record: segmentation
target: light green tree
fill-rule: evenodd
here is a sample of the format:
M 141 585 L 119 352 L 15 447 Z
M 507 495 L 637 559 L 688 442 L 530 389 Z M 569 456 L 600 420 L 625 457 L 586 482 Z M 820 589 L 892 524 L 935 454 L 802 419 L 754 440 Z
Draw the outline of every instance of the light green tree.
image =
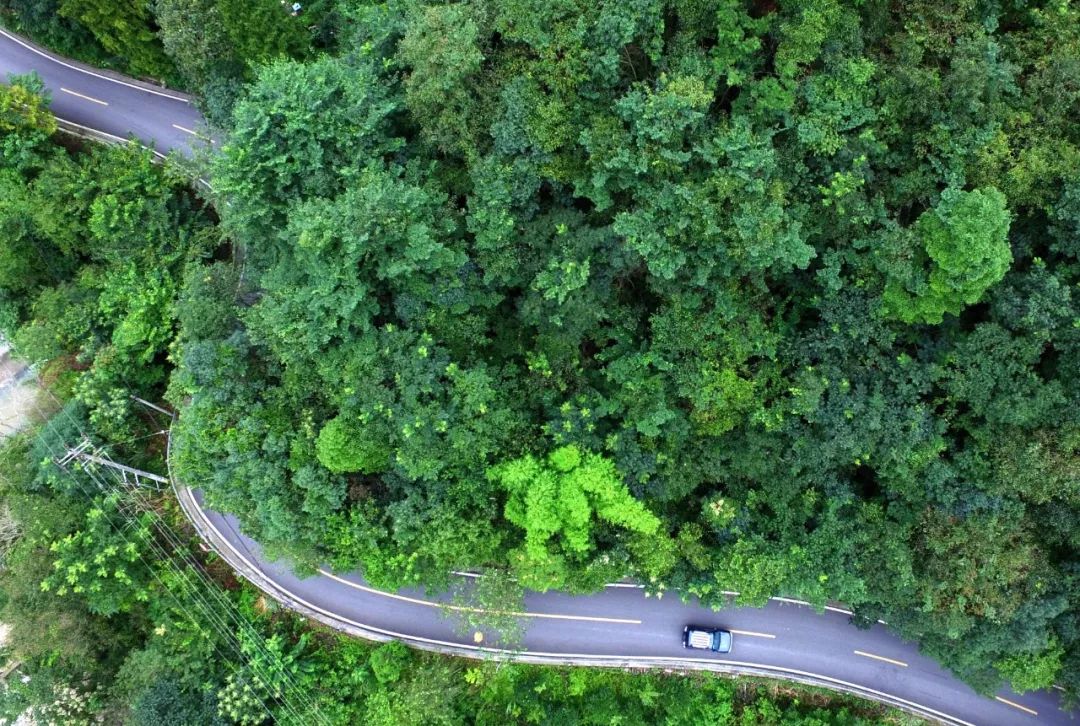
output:
M 392 450 L 388 443 L 388 437 L 382 427 L 367 416 L 363 415 L 354 419 L 344 416 L 339 416 L 327 422 L 320 432 L 317 440 L 316 449 L 318 459 L 325 467 L 337 473 L 350 472 L 358 472 L 369 474 L 385 470 L 389 466 Z
M 39 130 L 47 134 L 53 133 L 57 127 L 55 118 L 49 110 L 49 97 L 40 79 L 34 74 L 23 76 L 8 76 L 6 84 L 0 84 L 0 131 L 9 132 L 30 128 Z
M 887 316 L 905 322 L 941 323 L 945 313 L 957 314 L 966 306 L 977 302 L 989 287 L 1003 278 L 1013 259 L 1007 238 L 1010 216 L 1004 195 L 993 187 L 967 192 L 952 188 L 943 192 L 938 205 L 920 216 L 913 228 L 922 247 L 894 269 L 889 269 L 883 299 Z
M 580 559 L 593 549 L 592 533 L 595 526 L 594 518 L 643 534 L 654 534 L 659 528 L 660 520 L 629 493 L 613 462 L 597 454 L 581 451 L 576 445 L 557 448 L 544 461 L 528 455 L 492 468 L 488 475 L 508 493 L 504 514 L 509 521 L 525 530 L 524 565 L 538 564 L 544 571 L 551 571 L 551 561 L 567 556 Z
M 88 609 L 94 613 L 106 616 L 127 611 L 138 602 L 149 600 L 150 573 L 141 559 L 140 546 L 142 539 L 149 536 L 149 527 L 143 517 L 133 522 L 134 526 L 125 534 L 117 530 L 113 523 L 118 514 L 119 498 L 113 495 L 87 511 L 85 528 L 52 543 L 48 549 L 54 554 L 53 573 L 40 583 L 42 591 L 50 591 L 61 597 L 71 594 L 84 598 Z
M 1033 691 L 1048 688 L 1054 685 L 1057 677 L 1064 667 L 1062 661 L 1066 651 L 1056 639 L 1052 638 L 1048 647 L 1041 652 L 1033 654 L 1028 652 L 1012 655 L 994 663 L 995 668 L 1009 681 L 1012 688 L 1019 692 Z

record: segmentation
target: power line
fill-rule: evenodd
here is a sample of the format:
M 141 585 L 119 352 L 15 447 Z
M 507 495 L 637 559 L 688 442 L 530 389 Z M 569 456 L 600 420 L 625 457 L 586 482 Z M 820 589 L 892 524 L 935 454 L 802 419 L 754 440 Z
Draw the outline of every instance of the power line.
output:
M 210 580 L 201 567 L 190 555 L 184 545 L 176 536 L 171 527 L 161 519 L 138 488 L 128 492 L 134 498 L 139 500 L 147 514 L 151 517 L 161 534 L 174 549 L 174 553 L 189 564 L 190 570 L 204 587 L 198 591 L 201 599 L 206 592 L 222 606 L 235 628 L 244 631 L 256 648 L 262 645 L 262 637 L 247 620 L 239 615 L 231 602 L 222 596 L 218 587 Z M 263 653 L 278 670 L 277 678 L 285 683 L 303 703 L 303 707 L 318 714 L 318 710 L 314 703 L 307 697 L 306 690 L 298 684 L 289 672 L 277 660 L 273 653 L 263 646 Z M 84 454 L 82 459 L 117 470 L 123 471 L 131 467 L 123 467 L 99 456 L 89 456 Z M 273 679 L 267 675 L 264 679 L 270 684 Z M 237 638 L 238 647 L 243 646 Z
M 174 550 L 189 561 L 192 571 L 206 584 L 206 591 L 217 597 L 220 602 L 224 603 L 224 608 L 233 618 L 235 626 L 247 632 L 249 636 L 258 646 L 262 641 L 261 636 L 257 633 L 246 618 L 240 617 L 232 603 L 221 595 L 219 588 L 212 582 L 198 563 L 168 525 L 162 521 L 155 511 L 147 505 L 151 515 L 159 522 L 159 527 L 166 538 L 170 540 Z M 281 673 L 290 683 L 291 687 L 295 690 L 308 709 L 318 713 L 318 709 L 307 695 L 306 689 L 302 688 L 292 677 L 293 676 L 282 668 Z M 169 415 L 171 421 L 173 416 L 167 412 L 146 402 L 137 400 Z M 268 649 L 264 649 L 265 653 L 273 658 Z M 134 496 L 140 496 L 137 489 Z M 170 482 L 175 489 L 175 482 Z M 169 434 L 168 429 L 162 433 Z
M 204 572 L 198 562 L 189 556 L 185 561 L 189 570 L 204 586 L 206 592 L 216 599 L 236 627 L 245 631 L 251 644 L 255 647 L 257 655 L 262 655 L 271 666 L 277 666 L 278 676 L 277 680 L 270 678 L 265 670 L 257 674 L 269 685 L 275 682 L 281 682 L 291 690 L 294 696 L 303 702 L 303 706 L 312 713 L 316 721 L 325 722 L 318 709 L 291 675 L 265 645 L 264 639 L 255 630 L 249 621 L 239 615 L 233 603 L 222 596 L 217 587 Z M 141 478 L 162 483 L 172 483 L 166 478 L 112 462 L 96 453 L 84 454 L 90 446 L 90 436 L 53 393 L 38 379 L 39 389 L 48 395 L 56 406 L 58 414 L 66 419 L 82 438 L 80 453 L 93 458 L 88 459 L 94 463 L 123 473 L 124 479 L 120 484 L 128 491 L 129 496 L 140 500 L 139 488 L 128 487 L 127 475 L 135 477 L 137 485 Z M 155 527 L 161 535 L 180 556 L 187 550 L 169 527 L 142 498 L 143 509 L 150 514 Z M 230 643 L 244 659 L 239 639 L 225 628 L 220 631 L 226 638 L 232 638 Z M 110 488 L 93 472 L 85 468 L 83 469 L 103 493 Z M 214 613 L 198 588 L 191 587 L 192 593 L 209 612 Z M 166 414 L 172 420 L 172 414 L 160 407 L 133 396 L 132 398 L 158 412 Z M 35 399 L 33 404 L 42 420 L 47 419 Z M 191 585 L 183 570 L 176 568 L 186 585 Z M 283 707 L 294 710 L 290 699 L 283 699 Z M 176 567 L 167 555 L 163 561 Z M 248 663 L 254 672 L 260 667 L 255 664 Z M 51 452 L 56 455 L 51 443 L 46 442 Z M 298 718 L 298 722 L 303 723 L 312 721 Z
M 206 633 L 198 619 L 192 616 L 188 611 L 185 605 L 171 588 L 163 582 L 150 562 L 143 556 L 141 548 L 136 546 L 135 550 L 140 560 L 154 579 L 172 598 L 179 611 L 188 616 L 192 623 L 201 634 L 208 639 L 215 652 L 222 658 L 224 663 L 233 665 L 235 670 L 235 663 L 224 655 L 218 646 L 216 639 Z M 136 545 L 126 534 L 128 527 L 119 527 L 107 509 L 103 509 L 102 514 L 109 524 L 127 544 Z M 88 485 L 80 482 L 68 469 L 62 469 L 65 475 L 85 491 Z M 256 698 L 269 717 L 273 719 L 273 712 L 265 702 L 256 693 Z M 154 550 L 155 545 L 149 537 L 145 537 L 146 545 Z M 99 480 L 94 481 L 102 492 L 108 490 Z M 51 443 L 45 442 L 51 453 L 55 454 L 55 450 Z M 90 472 L 85 472 L 92 478 Z
M 300 687 L 264 643 L 260 634 L 256 632 L 249 622 L 237 615 L 233 604 L 221 595 L 216 585 L 205 576 L 197 562 L 189 559 L 187 568 L 179 568 L 173 560 L 173 555 L 181 555 L 187 550 L 153 509 L 152 505 L 140 496 L 138 489 L 126 488 L 128 495 L 138 501 L 158 531 L 175 548 L 172 555 L 155 541 L 148 538 L 147 544 L 162 562 L 170 566 L 202 610 L 203 617 L 209 620 L 221 637 L 229 643 L 242 659 L 248 660 L 244 650 L 244 644 L 228 626 L 221 615 L 207 599 L 206 592 L 216 598 L 218 603 L 224 605 L 224 611 L 231 616 L 235 627 L 246 632 L 250 642 L 267 659 L 268 667 L 248 661 L 248 668 L 269 688 L 273 688 L 275 683 L 290 689 L 294 696 L 306 700 L 304 706 L 308 711 L 317 710 Z M 280 698 L 282 707 L 296 723 L 307 723 L 311 720 L 302 718 L 293 702 L 283 693 Z M 82 468 L 83 472 L 101 489 L 105 490 L 109 488 L 94 469 Z M 193 575 L 199 581 L 198 585 L 192 583 L 188 575 Z M 266 669 L 276 667 L 278 672 L 276 677 Z
M 228 643 L 246 663 L 250 671 L 269 688 L 273 688 L 275 681 L 263 667 L 251 662 L 244 652 L 243 645 L 229 629 L 218 614 L 188 577 L 186 572 L 174 562 L 172 557 L 147 533 L 146 544 L 159 558 L 162 564 L 171 569 L 183 584 L 205 618 L 223 641 Z M 158 584 L 169 593 L 179 610 L 190 618 L 193 624 L 204 636 L 210 638 L 211 645 L 219 656 L 224 656 L 214 639 L 206 634 L 199 620 L 160 577 L 152 565 L 143 557 L 141 549 L 136 548 L 139 558 Z M 179 544 L 168 528 L 145 502 L 140 502 L 160 532 L 174 543 Z M 95 471 L 84 467 L 83 472 L 98 488 L 99 492 L 117 492 L 115 488 L 108 486 Z M 287 698 L 283 698 L 281 706 L 297 724 L 311 722 L 302 718 Z M 126 534 L 127 527 L 119 527 L 107 511 L 103 511 L 104 515 L 110 524 L 127 543 L 135 545 Z M 71 471 L 64 469 L 64 473 L 78 486 L 86 492 L 89 486 L 73 475 Z M 255 697 L 269 717 L 274 718 L 273 711 L 256 692 Z M 213 582 L 206 580 L 202 583 L 210 585 L 208 591 L 220 596 Z M 257 647 L 262 644 L 262 639 L 252 630 L 254 637 L 251 642 Z M 263 648 L 271 663 L 276 663 L 276 659 L 263 644 Z M 81 426 L 61 407 L 61 409 L 81 432 Z M 58 453 L 49 441 L 44 442 L 54 456 Z M 203 573 L 196 563 L 195 573 L 201 578 Z M 290 684 L 294 690 L 299 691 L 295 683 Z M 39 415 L 44 415 L 35 402 Z M 125 487 L 129 494 L 134 493 L 130 488 Z M 289 675 L 281 668 L 283 675 Z M 230 662 L 226 657 L 225 662 Z
M 163 483 L 170 483 L 168 479 L 147 472 L 143 472 L 130 467 L 125 467 L 123 465 L 105 464 L 100 459 L 96 461 L 92 458 L 87 459 L 101 465 L 109 466 L 109 468 L 124 467 L 117 470 L 122 471 L 127 470 L 126 472 L 136 477 L 136 484 L 140 477 Z M 74 420 L 55 396 L 38 378 L 39 389 L 49 394 L 57 404 L 59 414 L 67 416 L 68 420 L 73 423 L 85 442 L 89 442 L 89 437 L 78 422 Z M 157 527 L 160 533 L 167 538 L 175 540 L 168 525 L 163 523 L 151 507 L 145 510 L 150 512 L 153 518 L 157 523 Z M 251 642 L 257 646 L 262 645 L 263 649 L 272 663 L 276 663 L 277 661 L 265 646 L 261 637 L 254 630 L 248 622 L 246 625 L 250 630 L 253 635 Z M 148 544 L 153 548 L 157 548 L 158 553 L 163 555 L 162 560 L 172 566 L 177 572 L 181 576 L 188 582 L 184 573 L 172 560 L 168 555 L 158 548 L 156 542 L 152 543 L 147 536 Z M 60 280 L 57 276 L 56 269 L 48 255 L 43 254 L 36 244 L 34 249 L 38 257 L 49 269 L 55 279 Z M 88 469 L 84 468 L 82 469 L 91 478 L 98 487 L 101 492 L 105 492 L 110 489 Z M 210 586 L 209 591 L 217 594 L 215 585 L 204 576 L 201 569 L 196 562 L 192 565 L 198 576 L 203 577 Z M 139 557 L 147 567 L 157 581 L 167 590 L 169 589 L 158 577 L 154 569 L 142 556 L 140 551 Z M 109 518 L 110 524 L 129 544 L 133 544 L 127 538 L 125 533 L 126 528 L 117 528 L 111 518 Z M 134 396 L 132 398 L 157 410 L 170 415 L 169 412 Z M 86 486 L 78 481 L 79 480 L 66 469 L 62 468 L 65 473 L 74 482 L 85 490 Z M 308 707 L 316 716 L 318 720 L 325 722 L 325 720 L 314 706 L 308 700 L 309 705 Z M 33 401 L 34 408 L 36 409 L 39 417 L 44 421 L 50 420 L 45 416 L 36 401 Z M 299 695 L 307 700 L 303 691 L 293 680 L 292 687 Z M 237 644 L 237 650 L 241 658 L 245 657 L 238 638 L 233 637 Z M 259 699 L 264 709 L 271 718 L 273 718 L 273 714 L 263 701 Z M 53 453 L 55 458 L 55 449 L 51 443 L 45 442 L 51 453 Z M 290 675 L 278 664 L 282 674 L 291 681 Z M 227 611 L 231 613 L 236 609 L 234 605 L 226 600 L 226 602 L 232 607 Z M 183 609 L 182 605 L 171 590 L 168 591 Z M 286 703 L 286 699 L 282 699 L 282 703 L 291 710 L 291 704 Z M 242 284 L 243 272 L 244 268 L 242 266 L 240 276 L 240 284 Z M 248 667 L 254 670 L 255 666 L 251 663 L 249 658 L 248 663 Z M 126 489 L 128 483 L 125 478 L 121 483 Z M 308 723 L 301 719 L 297 718 L 297 724 Z M 270 679 L 264 679 L 269 686 L 274 682 Z M 128 488 L 129 496 L 138 489 L 132 490 Z M 193 623 L 199 628 L 199 623 L 193 619 Z M 227 630 L 223 629 L 220 632 L 227 635 Z M 197 590 L 193 588 L 193 593 L 197 594 Z M 108 513 L 105 511 L 105 515 L 108 519 Z M 58 457 L 63 460 L 66 457 Z M 139 495 L 133 495 L 137 498 Z M 211 614 L 212 610 L 208 609 Z

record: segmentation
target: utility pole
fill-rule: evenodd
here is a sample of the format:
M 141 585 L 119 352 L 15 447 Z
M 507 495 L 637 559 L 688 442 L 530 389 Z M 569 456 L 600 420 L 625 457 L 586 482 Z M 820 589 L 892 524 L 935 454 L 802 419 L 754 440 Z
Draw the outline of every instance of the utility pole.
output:
M 65 469 L 74 461 L 93 464 L 112 469 L 119 472 L 123 484 L 130 487 L 140 488 L 146 486 L 145 481 L 166 485 L 171 483 L 169 479 L 160 475 L 142 470 L 112 461 L 99 450 L 92 448 L 92 443 L 87 439 L 83 439 L 78 445 L 68 450 L 65 455 L 55 460 L 56 464 Z M 159 489 L 160 487 L 153 485 L 148 485 L 152 488 Z
M 64 469 L 76 461 L 84 465 L 95 465 L 119 472 L 121 484 L 128 489 L 151 488 L 159 491 L 161 485 L 171 486 L 171 481 L 166 477 L 113 461 L 103 450 L 94 448 L 92 442 L 85 436 L 76 446 L 68 449 L 64 455 L 54 460 L 57 465 Z M 157 405 L 132 394 L 130 398 L 140 404 L 169 417 L 170 421 L 175 418 L 175 414 Z M 156 433 L 166 434 L 168 430 Z

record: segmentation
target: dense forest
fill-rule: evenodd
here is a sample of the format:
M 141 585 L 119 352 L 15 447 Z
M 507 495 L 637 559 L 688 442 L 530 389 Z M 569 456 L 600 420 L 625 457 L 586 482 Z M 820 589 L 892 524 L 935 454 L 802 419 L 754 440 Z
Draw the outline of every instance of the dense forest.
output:
M 1 222 L 9 229 L 0 266 L 4 331 L 42 359 L 63 353 L 88 369 L 74 386 L 102 435 L 131 435 L 116 385 L 164 394 L 180 412 L 174 438 L 176 470 L 274 550 L 302 563 L 361 569 L 375 585 L 444 584 L 452 568 L 503 571 L 532 588 L 586 591 L 625 576 L 722 606 L 730 589 L 747 605 L 777 594 L 850 603 L 860 623 L 881 619 L 977 687 L 1080 689 L 1080 130 L 1080 8 L 1058 0 L 874 0 L 551 2 L 497 0 L 448 3 L 338 1 L 266 20 L 247 3 L 164 1 L 139 6 L 124 47 L 96 19 L 100 0 L 59 0 L 57 14 L 39 17 L 15 0 L 3 1 L 25 29 L 118 56 L 118 66 L 185 82 L 227 136 L 211 170 L 220 221 L 177 186 L 137 175 L 149 163 L 127 149 L 82 158 L 6 140 Z M 45 204 L 74 205 L 86 228 L 55 229 L 33 213 Z M 68 173 L 121 178 L 87 196 L 55 193 Z M 148 275 L 137 299 L 113 286 L 119 274 Z M 42 271 L 32 261 L 46 245 L 64 266 Z
M 95 495 L 95 481 L 82 474 L 65 475 L 47 463 L 75 426 L 85 425 L 77 403 L 56 415 L 46 427 L 0 442 L 0 524 L 19 522 L 21 536 L 0 546 L 0 619 L 9 629 L 0 660 L 18 669 L 0 690 L 0 720 L 9 723 L 29 709 L 38 725 L 212 726 L 276 724 L 304 725 L 437 726 L 559 723 L 592 726 L 622 723 L 696 726 L 703 723 L 754 726 L 860 726 L 920 723 L 917 719 L 856 699 L 704 673 L 684 675 L 527 666 L 449 658 L 411 651 L 400 643 L 374 644 L 345 637 L 312 625 L 238 582 L 224 563 L 201 553 L 178 508 L 165 497 L 156 495 L 146 511 L 126 517 L 124 497 Z M 183 532 L 180 550 L 165 551 L 164 531 Z M 192 587 L 208 572 L 213 589 Z
M 171 167 L 154 166 L 145 149 L 82 146 L 58 134 L 39 84 L 32 78 L 12 78 L 0 88 L 0 277 L 4 329 L 21 354 L 38 361 L 41 392 L 31 410 L 34 426 L 0 441 L 0 667 L 0 722 L 29 713 L 37 724 L 158 726 L 295 725 L 445 726 L 556 723 L 603 726 L 618 723 L 862 726 L 917 723 L 917 719 L 857 699 L 745 679 L 736 682 L 718 675 L 555 668 L 458 659 L 413 652 L 400 643 L 373 644 L 337 635 L 275 605 L 204 549 L 169 492 L 122 487 L 102 470 L 57 467 L 56 459 L 85 434 L 119 459 L 162 471 L 165 416 L 139 409 L 129 394 L 160 395 L 171 371 L 170 350 L 190 344 L 177 330 L 209 329 L 220 296 L 201 293 L 227 280 L 234 294 L 239 280 L 211 213 L 190 190 L 187 178 Z

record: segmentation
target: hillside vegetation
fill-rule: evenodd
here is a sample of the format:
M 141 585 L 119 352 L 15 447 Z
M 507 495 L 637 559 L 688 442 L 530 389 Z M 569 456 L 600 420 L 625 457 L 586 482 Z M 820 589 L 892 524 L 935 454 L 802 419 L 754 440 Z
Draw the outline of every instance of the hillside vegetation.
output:
M 246 293 L 209 276 L 188 294 L 224 293 L 214 314 L 183 322 L 171 397 L 182 410 L 178 434 L 180 472 L 264 540 L 300 559 L 360 568 L 379 586 L 443 582 L 451 568 L 504 568 L 532 588 L 586 590 L 627 575 L 719 605 L 726 589 L 755 604 L 774 594 L 846 601 L 868 622 L 881 618 L 969 680 L 988 688 L 1004 674 L 1022 689 L 1080 677 L 1076 574 L 1080 496 L 1080 306 L 1076 300 L 1080 247 L 1080 11 L 1064 3 L 903 2 L 502 2 L 350 5 L 352 39 L 339 55 L 265 65 L 238 104 L 214 174 L 227 232 L 247 255 Z
M 39 724 L 158 726 L 365 724 L 376 726 L 538 723 L 610 724 L 615 722 L 684 724 L 715 723 L 863 726 L 916 722 L 889 709 L 852 698 L 707 674 L 689 676 L 486 663 L 411 652 L 399 643 L 375 645 L 340 636 L 276 606 L 240 580 L 199 541 L 168 490 L 126 486 L 102 467 L 57 466 L 55 461 L 84 435 L 93 439 L 102 455 L 162 472 L 168 418 L 138 405 L 130 395 L 160 396 L 170 373 L 177 326 L 206 325 L 216 310 L 201 286 L 227 278 L 234 294 L 238 273 L 227 262 L 214 219 L 171 168 L 152 165 L 150 153 L 136 148 L 82 147 L 57 134 L 39 85 L 31 78 L 14 78 L 0 88 L 0 322 L 20 353 L 40 363 L 35 394 L 25 402 L 31 427 L 16 435 L 0 430 L 0 615 L 5 637 L 0 646 L 0 719 L 7 723 L 27 713 Z
M 747 605 L 777 594 L 850 603 L 862 623 L 882 619 L 978 688 L 1080 688 L 1080 124 L 1080 9 L 1067 2 L 884 0 L 545 2 L 495 0 L 447 4 L 339 2 L 307 17 L 304 43 L 264 48 L 228 40 L 229 22 L 206 24 L 211 57 L 168 32 L 162 1 L 154 4 L 163 56 L 197 86 L 215 75 L 211 58 L 239 58 L 234 87 L 210 108 L 228 132 L 212 170 L 224 247 L 197 240 L 209 215 L 180 191 L 160 187 L 152 220 L 174 219 L 193 235 L 186 258 L 165 248 L 152 302 L 109 294 L 110 244 L 137 244 L 132 214 L 87 208 L 108 244 L 80 252 L 49 278 L 1 277 L 6 328 L 18 340 L 49 341 L 103 370 L 102 351 L 159 368 L 133 385 L 167 396 L 180 412 L 174 440 L 176 471 L 278 554 L 362 571 L 376 586 L 445 585 L 450 569 L 479 568 L 507 573 L 533 589 L 589 590 L 625 575 L 720 607 L 731 590 Z M 97 294 L 91 353 L 72 322 L 49 302 L 89 290 Z M 21 238 L 68 251 L 70 233 L 35 222 Z M 110 398 L 79 384 L 90 420 L 110 421 Z M 41 164 L 14 172 L 45 194 L 53 177 Z

